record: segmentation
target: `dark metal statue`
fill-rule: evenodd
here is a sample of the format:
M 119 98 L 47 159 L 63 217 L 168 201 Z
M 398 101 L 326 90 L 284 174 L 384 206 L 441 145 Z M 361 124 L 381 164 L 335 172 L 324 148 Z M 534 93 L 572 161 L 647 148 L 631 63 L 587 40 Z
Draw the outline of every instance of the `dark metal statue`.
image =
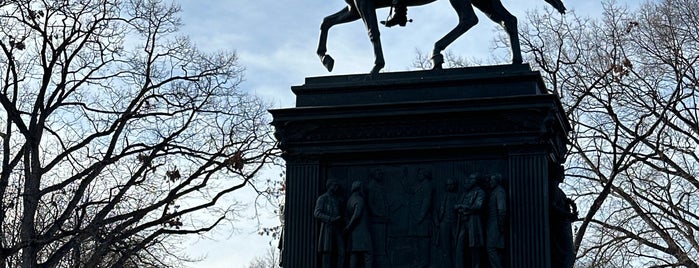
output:
M 349 219 L 347 225 L 344 230 L 348 237 L 348 248 L 350 256 L 350 268 L 355 268 L 362 267 L 359 260 L 363 260 L 365 268 L 373 268 L 372 249 L 372 244 L 371 237 L 368 226 L 368 213 L 365 201 L 364 194 L 365 190 L 361 181 L 355 181 L 352 185 L 352 193 L 347 202 L 347 214 Z
M 411 216 L 410 220 L 411 234 L 416 236 L 425 237 L 430 236 L 430 232 L 429 226 L 432 219 L 430 214 L 432 206 L 431 202 L 433 194 L 433 190 L 431 185 L 432 175 L 429 170 L 419 169 L 417 177 L 417 183 L 413 191 L 413 196 L 411 197 L 409 202 L 410 206 Z
M 393 12 L 390 16 L 386 21 L 381 21 L 386 27 L 390 27 L 398 25 L 402 27 L 406 26 L 408 21 L 407 16 L 407 7 L 403 1 L 404 0 L 393 0 L 391 8 Z
M 389 191 L 385 184 L 384 172 L 379 168 L 374 168 L 370 170 L 365 190 L 367 195 L 365 199 L 367 206 L 367 210 L 369 217 L 369 229 L 371 236 L 373 250 L 372 255 L 373 262 L 376 267 L 384 267 L 387 262 L 387 226 L 389 219 L 389 198 L 387 194 Z
M 455 259 L 455 267 L 467 267 L 465 261 L 468 257 L 471 263 L 468 267 L 476 268 L 480 268 L 480 251 L 484 244 L 481 214 L 484 203 L 485 193 L 478 185 L 478 174 L 474 173 L 465 179 L 464 184 L 465 191 L 462 195 L 455 208 L 459 214 L 457 225 L 459 230 L 457 240 Z
M 437 253 L 438 254 L 433 267 L 438 268 L 454 268 L 454 249 L 456 245 L 457 229 L 457 220 L 458 216 L 455 207 L 459 198 L 458 185 L 454 179 L 448 179 L 445 186 L 446 188 L 440 203 L 435 214 L 435 226 L 437 226 L 437 230 L 434 238 L 433 238 Z
M 493 174 L 488 180 L 488 186 L 490 189 L 490 193 L 488 198 L 486 218 L 486 250 L 491 268 L 500 268 L 504 267 L 502 263 L 502 254 L 505 247 L 505 224 L 507 212 L 506 192 L 502 186 L 502 176 L 499 174 Z
M 409 200 L 409 210 L 410 214 L 409 225 L 409 234 L 413 237 L 415 253 L 417 257 L 416 267 L 428 267 L 430 260 L 430 245 L 431 225 L 433 221 L 432 212 L 432 201 L 434 192 L 431 184 L 432 176 L 431 171 L 424 169 L 419 169 L 417 175 L 417 182 L 413 189 L 412 195 Z
M 575 260 L 575 250 L 573 242 L 572 223 L 577 220 L 578 216 L 577 206 L 575 205 L 574 201 L 566 197 L 565 193 L 560 189 L 559 184 L 563 182 L 564 174 L 563 166 L 559 166 L 552 179 L 550 200 L 551 256 L 551 267 L 556 268 L 572 268 Z
M 379 72 L 385 66 L 375 9 L 396 5 L 396 13 L 385 22 L 386 26 L 405 25 L 404 16 L 408 6 L 417 6 L 431 3 L 437 0 L 398 0 L 395 5 L 393 0 L 345 0 L 347 7 L 329 16 L 325 17 L 321 25 L 321 31 L 317 53 L 325 67 L 331 72 L 334 65 L 334 60 L 327 52 L 326 44 L 329 30 L 332 26 L 362 19 L 368 31 L 369 38 L 372 43 L 375 57 L 374 66 L 371 71 L 372 75 Z M 435 43 L 432 55 L 433 69 L 441 69 L 444 62 L 441 52 L 449 45 L 466 32 L 478 22 L 473 6 L 485 13 L 491 20 L 503 26 L 510 38 L 510 46 L 512 54 L 512 64 L 522 63 L 522 59 L 517 28 L 517 19 L 505 9 L 500 0 L 449 0 L 459 18 L 459 23 L 441 39 Z M 544 0 L 563 14 L 566 9 L 561 0 Z
M 322 268 L 342 268 L 344 263 L 344 258 L 345 248 L 342 233 L 344 226 L 342 219 L 341 200 L 339 196 L 340 192 L 340 184 L 335 180 L 331 179 L 326 182 L 327 191 L 317 199 L 314 211 L 314 217 L 320 221 L 321 225 L 317 250 L 322 256 Z
M 384 175 L 382 169 L 375 168 L 370 171 L 369 177 L 369 181 L 367 184 L 367 193 L 368 195 L 367 200 L 369 212 L 370 217 L 383 222 L 387 221 L 388 211 L 388 202 L 386 194 L 388 190 L 386 186 L 384 186 Z

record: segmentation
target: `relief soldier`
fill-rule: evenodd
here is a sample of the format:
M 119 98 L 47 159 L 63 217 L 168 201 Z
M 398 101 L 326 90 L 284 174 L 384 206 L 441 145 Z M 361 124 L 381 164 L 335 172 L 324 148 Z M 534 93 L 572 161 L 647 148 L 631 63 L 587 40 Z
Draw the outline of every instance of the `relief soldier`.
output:
M 444 194 L 435 214 L 435 226 L 437 226 L 437 231 L 433 239 L 436 247 L 436 251 L 438 255 L 435 259 L 435 267 L 448 268 L 453 268 L 454 249 L 457 233 L 457 220 L 458 216 L 455 207 L 459 198 L 458 191 L 458 185 L 455 180 L 449 178 L 446 182 L 446 190 Z
M 464 180 L 464 185 L 465 191 L 455 207 L 459 214 L 457 225 L 459 225 L 459 230 L 457 240 L 455 267 L 466 267 L 465 262 L 468 252 L 468 257 L 470 257 L 471 263 L 470 267 L 476 268 L 480 267 L 480 251 L 484 244 L 482 224 L 480 216 L 485 197 L 485 193 L 477 184 L 478 174 L 474 173 Z
M 373 252 L 373 261 L 377 267 L 382 267 L 388 264 L 387 255 L 387 226 L 389 218 L 389 210 L 388 190 L 385 184 L 384 172 L 379 168 L 370 169 L 368 182 L 366 185 L 367 195 L 365 199 L 369 218 L 369 229 L 371 236 Z
M 322 268 L 342 268 L 344 263 L 344 257 L 345 249 L 344 242 L 341 231 L 343 227 L 341 213 L 341 200 L 339 196 L 340 192 L 340 185 L 336 180 L 330 179 L 326 182 L 327 191 L 317 199 L 314 211 L 314 217 L 321 222 L 318 246 L 317 250 L 322 256 Z
M 430 221 L 431 203 L 433 192 L 431 184 L 432 175 L 430 171 L 423 169 L 419 169 L 417 176 L 417 184 L 414 189 L 412 198 L 410 199 L 411 223 L 412 230 L 411 234 L 424 237 L 430 235 Z
M 486 232 L 486 250 L 491 268 L 502 268 L 502 254 L 505 244 L 505 224 L 507 212 L 506 193 L 502 185 L 502 176 L 499 174 L 493 174 L 488 180 L 488 186 L 490 189 L 487 205 Z
M 564 174 L 563 166 L 559 166 L 556 172 L 553 176 L 552 181 L 550 207 L 551 248 L 551 267 L 560 268 L 569 268 L 573 267 L 575 257 L 571 223 L 578 219 L 578 215 L 577 208 L 574 201 L 566 197 L 565 193 L 560 189 L 559 184 L 563 182 Z
M 363 260 L 364 266 L 366 268 L 372 268 L 373 264 L 372 255 L 372 247 L 371 236 L 368 227 L 368 215 L 364 199 L 364 191 L 362 182 L 356 180 L 352 185 L 352 193 L 348 200 L 346 208 L 348 217 L 349 219 L 344 231 L 348 236 L 348 249 L 350 253 L 350 268 L 362 267 L 359 260 Z
M 417 183 L 413 190 L 413 194 L 410 199 L 410 234 L 412 238 L 413 248 L 415 251 L 417 263 L 416 264 L 417 267 L 427 267 L 430 261 L 429 250 L 430 252 L 429 242 L 431 231 L 432 215 L 431 217 L 433 190 L 431 185 L 432 173 L 425 169 L 419 169 L 417 176 Z
M 369 180 L 366 187 L 368 192 L 367 195 L 368 211 L 371 219 L 372 218 L 385 220 L 388 215 L 388 205 L 386 193 L 387 193 L 387 189 L 384 185 L 384 175 L 382 170 L 378 168 L 375 168 L 370 171 L 369 176 Z

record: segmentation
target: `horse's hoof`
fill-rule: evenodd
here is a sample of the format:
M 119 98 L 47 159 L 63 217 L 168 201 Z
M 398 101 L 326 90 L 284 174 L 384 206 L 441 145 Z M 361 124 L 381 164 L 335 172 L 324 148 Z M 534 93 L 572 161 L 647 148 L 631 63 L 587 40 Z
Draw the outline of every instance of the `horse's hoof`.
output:
M 375 64 L 370 73 L 372 74 L 370 75 L 374 75 L 377 74 L 384 68 L 385 64 Z
M 382 68 L 383 67 L 374 66 L 370 72 L 371 75 L 374 75 L 379 73 Z
M 334 59 L 329 55 L 323 55 L 321 59 L 322 63 L 329 72 L 332 72 L 334 65 Z

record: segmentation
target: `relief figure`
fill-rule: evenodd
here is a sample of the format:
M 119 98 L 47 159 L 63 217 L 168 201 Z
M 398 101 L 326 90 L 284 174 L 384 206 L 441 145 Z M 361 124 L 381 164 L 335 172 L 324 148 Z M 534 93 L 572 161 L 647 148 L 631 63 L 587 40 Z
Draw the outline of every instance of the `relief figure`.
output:
M 384 172 L 379 168 L 372 168 L 369 173 L 369 177 L 366 186 L 367 195 L 366 200 L 369 224 L 369 231 L 371 235 L 373 254 L 373 261 L 377 267 L 384 267 L 388 265 L 387 254 L 387 226 L 390 214 L 388 195 L 388 189 L 385 185 L 385 181 Z
M 430 235 L 430 214 L 432 206 L 431 203 L 433 194 L 433 190 L 431 184 L 432 175 L 430 171 L 423 169 L 419 169 L 417 176 L 417 183 L 413 191 L 413 194 L 410 200 L 411 224 L 411 234 L 415 236 L 425 237 Z
M 413 189 L 413 193 L 410 199 L 410 219 L 409 233 L 411 238 L 409 240 L 414 251 L 415 261 L 412 267 L 428 267 L 430 262 L 430 243 L 431 227 L 433 219 L 431 215 L 432 209 L 433 188 L 431 184 L 432 176 L 431 171 L 424 169 L 419 169 L 417 173 L 417 183 Z
M 435 215 L 435 225 L 437 228 L 433 238 L 436 249 L 437 255 L 434 259 L 434 268 L 454 268 L 454 249 L 456 245 L 457 229 L 457 220 L 458 216 L 455 207 L 459 198 L 458 185 L 454 179 L 447 179 L 445 186 L 446 188 L 441 200 L 438 205 Z
M 474 173 L 464 180 L 464 187 L 465 191 L 455 207 L 459 215 L 457 223 L 459 232 L 458 232 L 455 263 L 455 267 L 467 267 L 465 262 L 467 257 L 469 258 L 471 263 L 468 267 L 480 268 L 480 258 L 481 250 L 484 244 L 482 223 L 481 220 L 481 211 L 484 203 L 485 193 L 477 184 L 478 174 Z
M 578 217 L 577 207 L 573 201 L 566 197 L 565 193 L 561 190 L 559 186 L 563 181 L 564 176 L 563 171 L 563 167 L 559 166 L 552 179 L 550 207 L 550 226 L 551 248 L 551 267 L 556 268 L 569 268 L 573 267 L 575 257 L 572 230 L 572 224 Z
M 348 238 L 348 246 L 350 257 L 349 268 L 355 268 L 361 267 L 370 268 L 373 266 L 371 236 L 368 227 L 368 212 L 365 204 L 363 184 L 361 181 L 354 181 L 351 188 L 352 193 L 347 202 L 346 210 L 349 219 L 344 231 Z M 364 265 L 360 265 L 363 261 Z
M 321 255 L 323 268 L 342 268 L 344 264 L 344 260 L 345 246 L 342 232 L 344 225 L 342 221 L 341 211 L 340 186 L 337 180 L 329 179 L 326 183 L 327 191 L 317 199 L 314 211 L 314 217 L 320 221 L 320 226 L 319 239 L 317 249 Z
M 494 174 L 488 178 L 488 186 L 490 190 L 490 193 L 488 198 L 486 216 L 486 250 L 491 268 L 503 268 L 502 256 L 505 245 L 505 235 L 507 208 L 506 199 L 506 193 L 502 185 L 502 176 L 499 174 Z

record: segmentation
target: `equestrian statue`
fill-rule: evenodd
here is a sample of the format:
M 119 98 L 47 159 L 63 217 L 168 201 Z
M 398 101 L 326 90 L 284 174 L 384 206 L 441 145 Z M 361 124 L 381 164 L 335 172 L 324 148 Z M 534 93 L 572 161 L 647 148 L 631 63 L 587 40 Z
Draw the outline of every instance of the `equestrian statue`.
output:
M 362 19 L 368 31 L 369 38 L 372 43 L 375 57 L 374 65 L 371 71 L 372 75 L 378 73 L 385 65 L 380 38 L 380 34 L 375 10 L 379 8 L 392 7 L 393 12 L 389 18 L 381 23 L 389 27 L 397 25 L 404 26 L 409 21 L 406 16 L 408 6 L 419 6 L 431 3 L 437 0 L 345 0 L 347 6 L 338 12 L 324 18 L 322 25 L 317 53 L 321 61 L 328 71 L 332 71 L 334 64 L 334 59 L 327 52 L 326 46 L 329 29 L 333 26 Z M 517 25 L 517 18 L 507 11 L 499 0 L 449 0 L 452 6 L 457 13 L 460 22 L 448 33 L 435 43 L 432 56 L 433 69 L 441 69 L 445 59 L 441 53 L 449 45 L 466 32 L 478 22 L 473 6 L 485 13 L 491 20 L 503 26 L 509 37 L 513 64 L 521 64 L 522 60 Z M 561 0 L 544 0 L 562 14 L 567 10 Z

